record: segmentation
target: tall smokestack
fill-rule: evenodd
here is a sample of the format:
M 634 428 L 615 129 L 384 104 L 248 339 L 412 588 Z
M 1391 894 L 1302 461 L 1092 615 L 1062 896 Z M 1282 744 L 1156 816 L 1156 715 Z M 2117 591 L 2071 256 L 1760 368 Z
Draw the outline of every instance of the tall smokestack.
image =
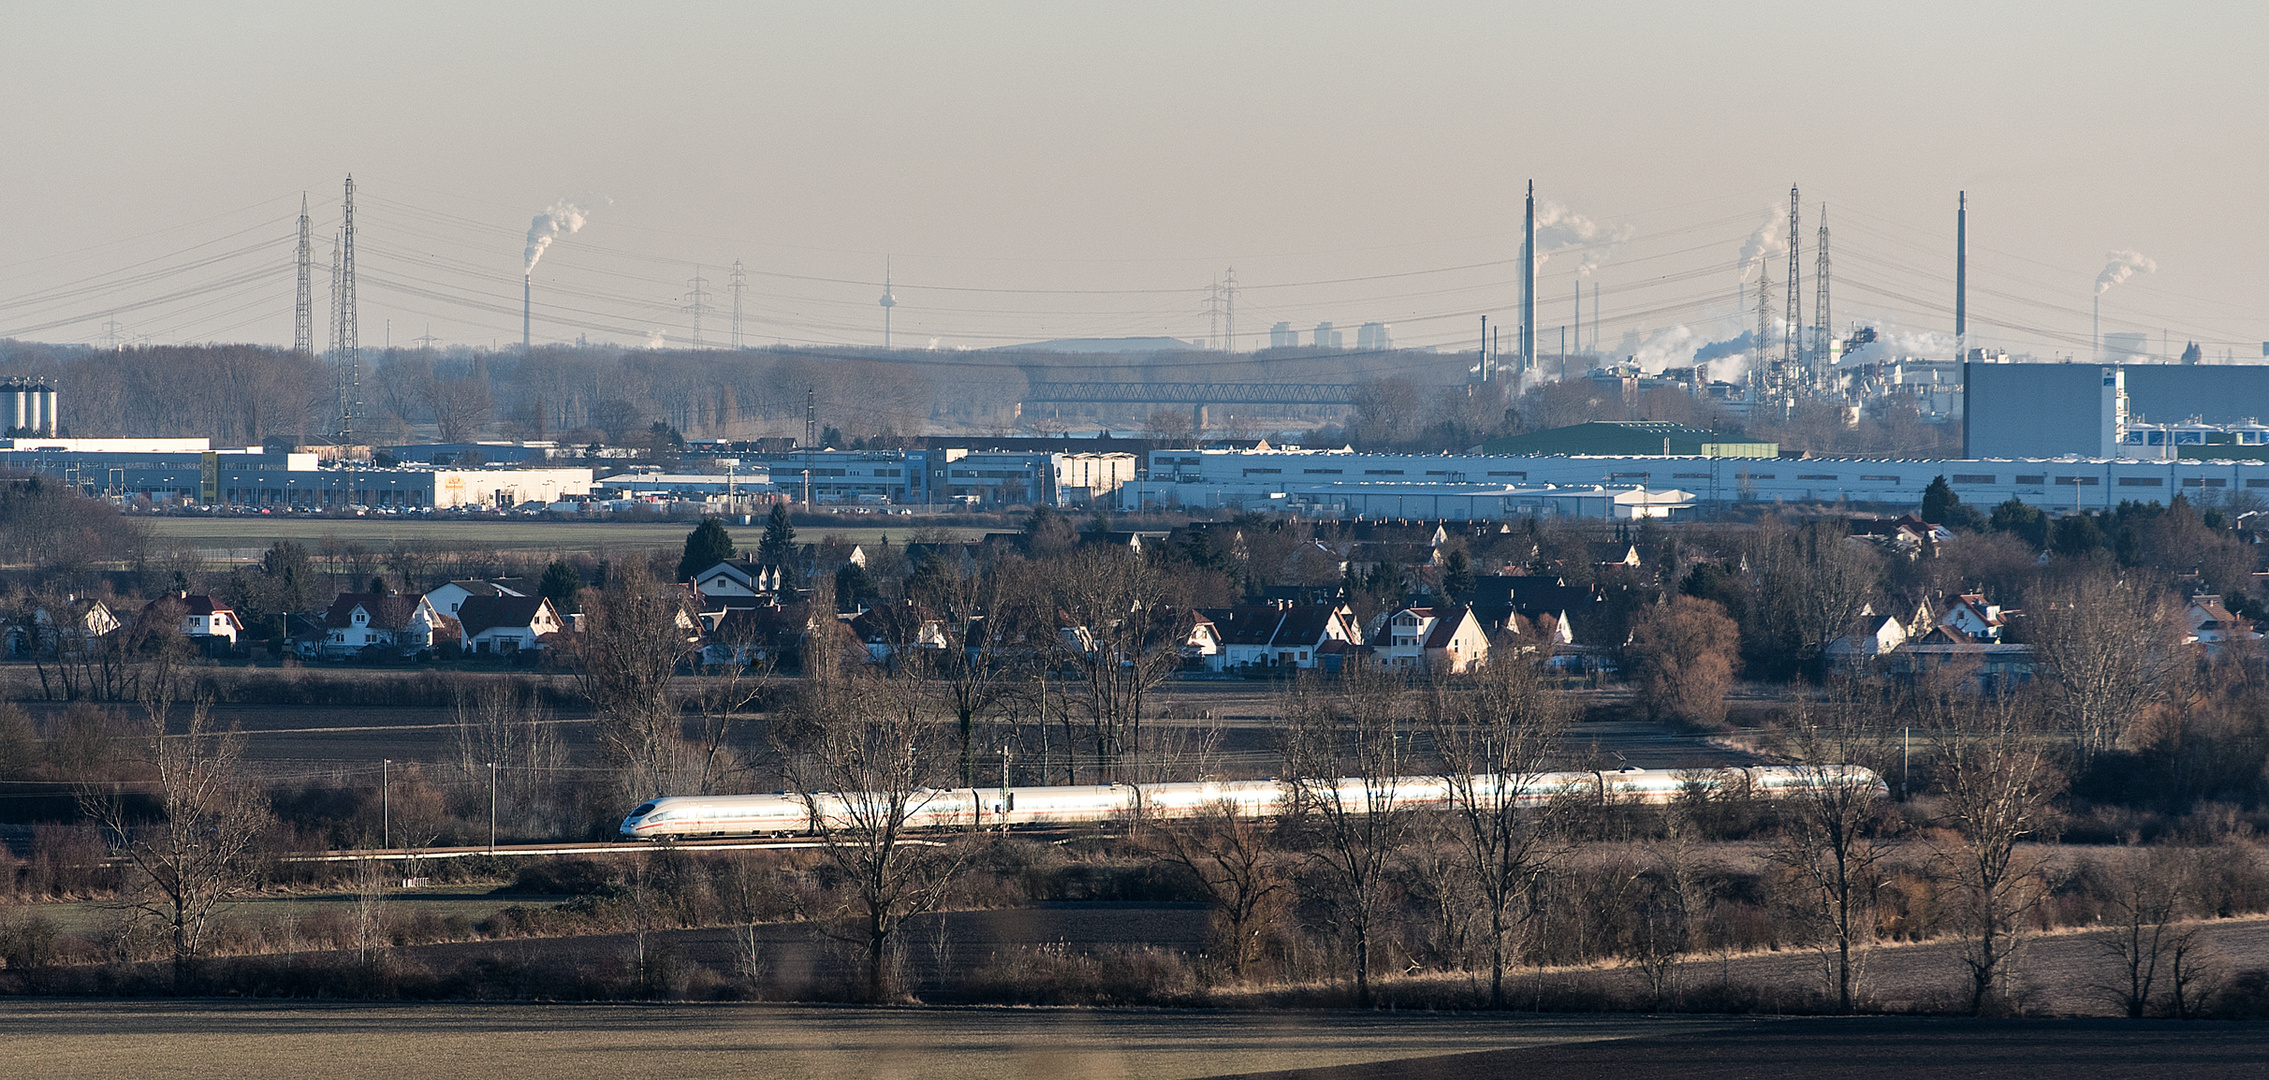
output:
M 1955 316 L 1955 331 L 1958 347 L 1962 348 L 1966 357 L 1966 191 L 1959 193 L 1957 228 L 1957 250 Z
M 530 351 L 531 339 L 532 287 L 532 269 L 524 274 L 523 349 L 524 356 Z
M 1956 288 L 1955 309 L 1955 332 L 1963 387 L 1962 456 L 1966 459 L 1971 458 L 1971 414 L 1969 394 L 1970 384 L 1970 369 L 1969 354 L 1966 344 L 1966 191 L 1958 193 Z
M 1534 344 L 1535 264 L 1535 207 L 1533 178 L 1528 183 L 1524 223 L 1522 309 L 1519 349 L 1523 374 L 1532 369 L 1535 362 Z

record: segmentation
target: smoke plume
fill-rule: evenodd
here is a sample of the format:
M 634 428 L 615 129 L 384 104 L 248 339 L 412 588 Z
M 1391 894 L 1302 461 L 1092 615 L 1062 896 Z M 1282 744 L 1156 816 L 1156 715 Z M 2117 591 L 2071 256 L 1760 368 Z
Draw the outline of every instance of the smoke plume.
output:
M 527 235 L 526 262 L 524 273 L 530 273 L 543 254 L 558 237 L 575 233 L 586 223 L 586 212 L 572 202 L 561 200 L 534 217 Z
M 2156 272 L 2155 261 L 2135 251 L 2124 250 L 2108 253 L 2106 265 L 2096 280 L 2096 294 L 2100 295 L 2115 285 L 2123 283 L 2139 271 L 2147 273 Z
M 1536 212 L 1535 253 L 1538 270 L 1555 253 L 1573 250 L 1580 252 L 1581 258 L 1577 271 L 1578 277 L 1588 277 L 1604 263 L 1615 246 L 1630 239 L 1635 229 L 1628 224 L 1612 225 L 1595 220 L 1555 203 L 1539 202 Z
M 1782 232 L 1787 222 L 1783 212 L 1768 210 L 1760 224 L 1742 245 L 1739 263 L 1742 281 L 1759 280 L 1764 272 L 1766 259 L 1787 253 L 1787 244 Z

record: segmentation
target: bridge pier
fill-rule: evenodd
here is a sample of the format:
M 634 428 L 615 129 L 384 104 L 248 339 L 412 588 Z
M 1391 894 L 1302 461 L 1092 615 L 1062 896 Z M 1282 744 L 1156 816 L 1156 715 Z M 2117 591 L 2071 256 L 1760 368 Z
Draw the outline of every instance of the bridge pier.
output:
M 1206 403 L 1201 402 L 1194 405 L 1192 411 L 1193 439 L 1202 440 L 1206 431 L 1208 420 L 1208 407 Z

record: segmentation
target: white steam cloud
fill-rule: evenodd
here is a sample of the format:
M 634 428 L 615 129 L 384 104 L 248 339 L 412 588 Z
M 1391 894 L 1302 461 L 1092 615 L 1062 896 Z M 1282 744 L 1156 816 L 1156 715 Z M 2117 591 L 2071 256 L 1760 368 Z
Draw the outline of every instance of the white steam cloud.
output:
M 534 217 L 527 235 L 524 273 L 530 273 L 543 254 L 557 238 L 577 232 L 586 223 L 586 212 L 572 202 L 561 200 Z
M 2156 262 L 2136 251 L 2124 250 L 2108 253 L 2106 265 L 2096 280 L 2096 293 L 2100 295 L 2112 287 L 2125 282 L 2137 272 L 2153 273 L 2156 269 Z
M 661 329 L 652 330 L 642 348 L 649 350 L 658 350 L 666 347 L 666 331 Z
M 1604 263 L 1615 246 L 1630 239 L 1635 229 L 1628 224 L 1612 225 L 1595 220 L 1555 203 L 1541 202 L 1537 205 L 1535 241 L 1536 264 L 1539 270 L 1553 254 L 1573 250 L 1582 256 L 1576 273 L 1580 277 L 1588 277 Z
M 1745 281 L 1760 279 L 1764 271 L 1765 260 L 1774 256 L 1786 254 L 1787 242 L 1782 232 L 1786 224 L 1786 217 L 1778 211 L 1768 210 L 1760 223 L 1743 245 L 1739 261 L 1741 279 Z

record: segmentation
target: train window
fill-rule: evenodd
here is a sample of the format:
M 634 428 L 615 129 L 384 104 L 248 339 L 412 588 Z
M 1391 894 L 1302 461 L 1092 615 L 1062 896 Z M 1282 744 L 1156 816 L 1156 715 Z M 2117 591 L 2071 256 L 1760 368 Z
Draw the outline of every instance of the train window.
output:
M 653 802 L 648 802 L 639 806 L 632 811 L 630 817 L 642 817 L 652 812 L 655 808 L 657 804 Z

